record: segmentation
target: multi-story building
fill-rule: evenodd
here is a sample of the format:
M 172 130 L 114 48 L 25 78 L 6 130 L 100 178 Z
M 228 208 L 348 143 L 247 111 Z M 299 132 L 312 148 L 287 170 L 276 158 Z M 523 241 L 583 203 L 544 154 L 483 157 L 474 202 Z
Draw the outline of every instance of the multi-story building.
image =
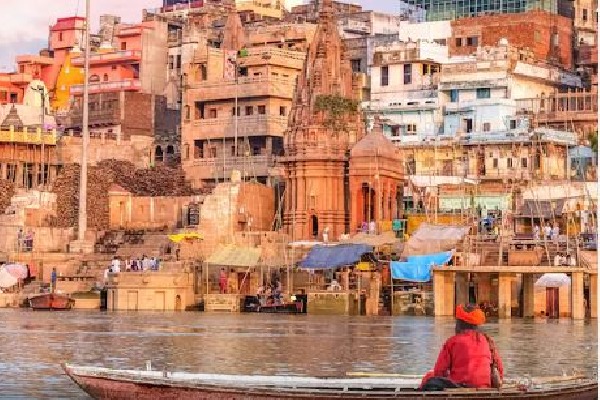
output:
M 580 0 L 575 2 L 573 25 L 574 23 L 575 49 L 575 62 L 578 72 L 582 77 L 586 87 L 597 93 L 598 57 L 598 41 L 597 37 L 598 11 L 597 13 L 598 3 L 594 0 Z
M 440 69 L 440 65 L 447 61 L 448 48 L 433 42 L 420 41 L 416 42 L 396 42 L 388 46 L 375 47 L 373 61 L 371 69 L 371 98 L 367 108 L 367 114 L 377 114 L 384 120 L 386 133 L 392 141 L 403 141 L 420 140 L 424 137 L 440 134 L 443 127 L 443 119 L 438 98 L 438 88 Z
M 517 14 L 524 13 L 531 10 L 542 10 L 555 14 L 570 17 L 572 13 L 573 6 L 571 1 L 567 0 L 528 0 L 522 1 L 514 0 L 510 0 L 502 2 L 479 2 L 475 0 L 462 1 L 452 0 L 407 0 L 406 2 L 410 8 L 425 11 L 424 16 L 427 21 L 451 20 L 468 17 L 475 17 L 493 14 Z
M 458 133 L 495 132 L 527 127 L 529 123 L 517 117 L 516 100 L 530 97 L 581 86 L 581 79 L 574 74 L 553 66 L 536 62 L 530 51 L 511 47 L 503 40 L 498 47 L 479 47 L 475 56 L 464 58 L 451 58 L 448 63 L 442 65 L 439 85 L 440 99 L 444 114 L 444 127 L 443 131 L 445 135 L 454 135 Z

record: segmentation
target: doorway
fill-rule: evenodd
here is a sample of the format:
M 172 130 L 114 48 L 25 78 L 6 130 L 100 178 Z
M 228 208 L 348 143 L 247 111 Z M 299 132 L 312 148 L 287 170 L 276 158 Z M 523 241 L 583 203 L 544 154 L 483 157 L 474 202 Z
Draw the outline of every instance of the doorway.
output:
M 240 294 L 249 295 L 251 294 L 250 289 L 250 278 L 249 273 L 243 272 L 238 272 L 237 274 L 238 288 L 238 293 Z
M 317 238 L 319 234 L 319 221 L 317 216 L 313 214 L 311 217 L 310 221 L 311 223 L 311 230 L 313 238 Z
M 559 287 L 546 287 L 546 314 L 548 318 L 559 319 Z

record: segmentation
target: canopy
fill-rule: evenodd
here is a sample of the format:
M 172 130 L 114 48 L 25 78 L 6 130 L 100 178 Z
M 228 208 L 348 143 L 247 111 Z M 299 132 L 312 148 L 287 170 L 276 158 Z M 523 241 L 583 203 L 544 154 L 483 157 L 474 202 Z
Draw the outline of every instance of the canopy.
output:
M 348 239 L 343 241 L 343 243 L 356 244 L 364 244 L 376 247 L 381 246 L 390 245 L 394 245 L 401 242 L 395 237 L 395 233 L 391 231 L 377 235 L 371 234 L 361 232 Z
M 331 269 L 354 264 L 359 261 L 362 255 L 368 253 L 373 252 L 373 247 L 365 244 L 341 244 L 332 246 L 318 245 L 311 248 L 305 259 L 299 263 L 301 268 L 314 269 Z
M 535 286 L 546 287 L 554 287 L 569 286 L 571 283 L 571 279 L 564 273 L 546 273 L 539 278 L 535 283 Z
M 422 223 L 405 244 L 404 251 L 404 256 L 430 254 L 434 251 L 440 252 L 443 251 L 448 251 L 456 247 L 457 244 L 462 241 L 465 235 L 468 234 L 470 228 L 467 226 L 453 226 L 435 225 L 426 223 Z
M 443 265 L 450 261 L 453 253 L 452 251 L 447 251 L 425 255 L 409 256 L 406 262 L 392 261 L 390 265 L 393 279 L 400 279 L 408 281 L 421 282 L 428 282 L 431 278 L 431 267 L 435 265 Z
M 0 288 L 8 288 L 13 286 L 17 284 L 18 283 L 18 279 L 9 273 L 6 269 L 2 268 L 1 270 L 0 268 Z
M 189 233 L 182 233 L 170 235 L 168 236 L 171 241 L 175 243 L 179 243 L 184 240 L 192 240 L 197 239 L 201 240 L 203 239 L 203 235 L 199 233 L 195 232 L 191 232 Z
M 13 276 L 18 279 L 26 279 L 28 276 L 28 271 L 27 266 L 19 264 L 7 264 L 2 266 L 2 269 L 4 269 Z
M 240 247 L 233 245 L 228 245 L 219 249 L 215 252 L 206 260 L 209 264 L 234 267 L 254 267 L 258 265 L 261 254 L 261 249 L 248 247 Z

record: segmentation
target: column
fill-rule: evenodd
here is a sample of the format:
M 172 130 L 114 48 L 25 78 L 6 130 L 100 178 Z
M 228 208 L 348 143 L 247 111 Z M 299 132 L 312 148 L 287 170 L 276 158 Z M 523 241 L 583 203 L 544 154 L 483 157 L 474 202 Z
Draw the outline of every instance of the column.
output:
M 590 305 L 589 303 L 591 318 L 597 318 L 598 294 L 598 274 L 589 274 L 589 299 Z
M 454 272 L 433 270 L 434 309 L 434 316 L 454 316 Z
M 571 299 L 572 309 L 571 311 L 572 319 L 576 320 L 580 320 L 584 319 L 585 315 L 584 304 L 584 279 L 583 272 L 573 272 L 571 275 Z
M 511 318 L 511 310 L 512 274 L 508 273 L 499 273 L 498 286 L 498 306 L 499 318 Z
M 7 163 L 2 163 L 0 167 L 0 179 L 6 179 L 7 175 Z
M 273 152 L 272 145 L 272 136 L 271 138 L 270 136 L 266 138 L 266 152 L 267 156 L 271 156 Z
M 466 305 L 469 301 L 469 288 L 468 273 L 464 272 L 457 272 L 455 275 L 456 284 L 455 282 L 455 294 L 456 304 L 461 304 Z
M 523 318 L 530 318 L 534 317 L 534 275 L 524 273 L 522 276 L 523 302 Z

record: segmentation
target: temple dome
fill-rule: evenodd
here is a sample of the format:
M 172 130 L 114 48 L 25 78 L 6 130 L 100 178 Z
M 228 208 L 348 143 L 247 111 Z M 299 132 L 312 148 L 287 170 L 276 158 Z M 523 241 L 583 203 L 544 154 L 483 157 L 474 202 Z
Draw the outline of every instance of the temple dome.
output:
M 373 128 L 370 132 L 354 145 L 350 152 L 351 157 L 373 157 L 377 155 L 383 157 L 398 160 L 402 158 L 398 148 L 383 134 L 383 127 L 378 117 L 376 117 Z

